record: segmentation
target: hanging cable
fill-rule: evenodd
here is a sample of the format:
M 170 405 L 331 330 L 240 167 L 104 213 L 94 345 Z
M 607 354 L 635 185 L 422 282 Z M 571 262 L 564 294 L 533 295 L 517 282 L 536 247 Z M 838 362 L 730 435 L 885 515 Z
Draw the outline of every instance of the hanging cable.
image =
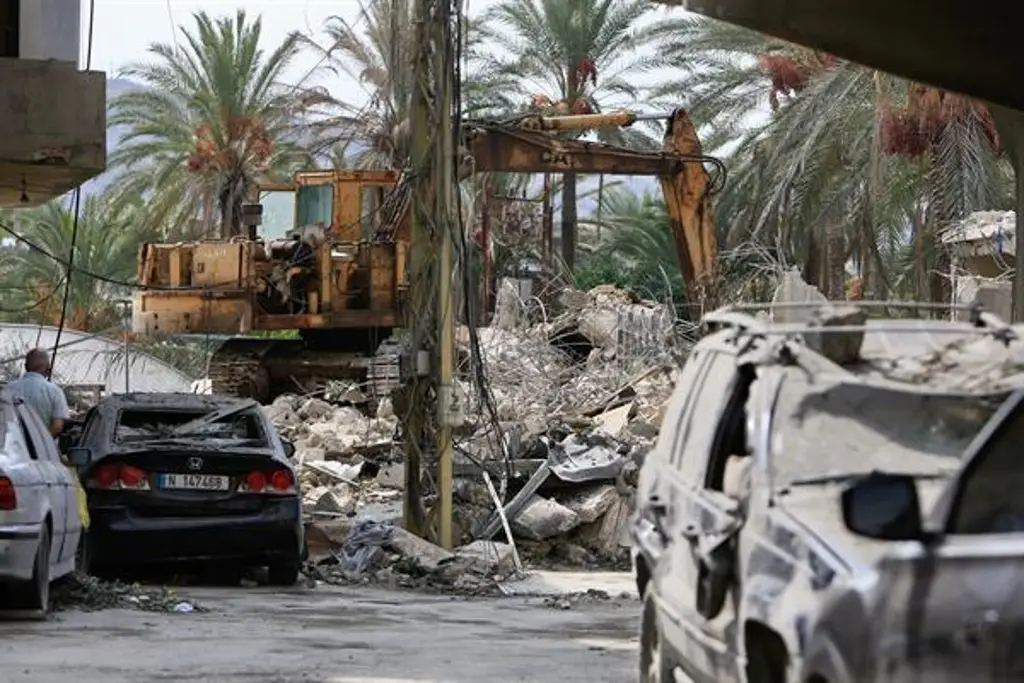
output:
M 74 190 L 74 213 L 70 247 L 64 289 L 64 293 L 58 327 L 55 339 L 48 377 L 51 378 L 66 320 L 71 291 L 73 283 L 72 278 L 77 237 L 80 220 L 81 198 L 81 184 Z M 94 32 L 95 6 L 95 0 L 90 0 L 89 7 L 89 19 L 87 39 L 86 64 L 86 71 L 91 70 Z

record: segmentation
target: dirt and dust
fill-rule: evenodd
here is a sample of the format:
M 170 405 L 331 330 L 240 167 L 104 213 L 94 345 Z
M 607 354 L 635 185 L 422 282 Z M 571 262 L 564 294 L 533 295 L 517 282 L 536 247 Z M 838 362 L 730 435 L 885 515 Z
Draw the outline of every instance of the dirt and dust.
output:
M 576 600 L 571 610 L 546 608 L 544 598 L 470 600 L 368 589 L 324 587 L 313 590 L 190 588 L 190 596 L 210 610 L 205 613 L 155 613 L 118 609 L 96 612 L 64 611 L 41 623 L 0 621 L 0 659 L 4 664 L 4 680 L 10 683 L 64 683 L 72 678 L 83 683 L 151 683 L 161 681 L 288 683 L 508 682 L 619 683 L 635 679 L 638 603 L 634 600 Z

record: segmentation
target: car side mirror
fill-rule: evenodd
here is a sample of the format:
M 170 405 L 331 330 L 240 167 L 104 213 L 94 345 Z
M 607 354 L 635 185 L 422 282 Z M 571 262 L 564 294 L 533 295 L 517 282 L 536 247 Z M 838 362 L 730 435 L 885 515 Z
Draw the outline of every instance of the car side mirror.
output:
M 86 447 L 72 447 L 67 450 L 67 458 L 69 463 L 73 466 L 80 468 L 86 467 L 91 464 L 92 457 L 91 450 Z
M 893 541 L 918 540 L 923 537 L 923 525 L 916 483 L 913 477 L 900 474 L 887 474 L 875 472 L 852 484 L 842 492 L 841 499 L 843 521 L 847 528 L 854 533 L 868 538 Z
M 290 459 L 294 456 L 296 450 L 294 445 L 289 441 L 282 439 L 282 444 L 285 455 Z

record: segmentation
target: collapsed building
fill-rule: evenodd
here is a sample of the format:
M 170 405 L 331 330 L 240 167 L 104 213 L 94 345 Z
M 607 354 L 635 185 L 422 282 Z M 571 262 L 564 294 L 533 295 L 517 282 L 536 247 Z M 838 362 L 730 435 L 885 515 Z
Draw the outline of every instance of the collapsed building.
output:
M 471 335 L 467 329 L 459 330 L 460 384 L 467 420 L 456 436 L 453 527 L 460 548 L 451 554 L 401 531 L 404 469 L 397 416 L 386 399 L 368 415 L 358 386 L 330 387 L 320 396 L 282 395 L 264 409 L 279 431 L 296 446 L 294 460 L 303 482 L 312 558 L 351 576 L 390 570 L 381 567 L 412 553 L 421 564 L 457 570 L 461 582 L 470 564 L 482 575 L 513 572 L 516 564 L 583 567 L 621 566 L 628 562 L 627 526 L 638 468 L 657 435 L 660 418 L 684 349 L 670 308 L 603 285 L 589 292 L 565 291 L 557 303 L 558 315 L 546 310 L 529 312 L 512 287 L 499 289 L 495 322 Z M 480 392 L 472 383 L 474 357 L 481 360 L 488 392 Z

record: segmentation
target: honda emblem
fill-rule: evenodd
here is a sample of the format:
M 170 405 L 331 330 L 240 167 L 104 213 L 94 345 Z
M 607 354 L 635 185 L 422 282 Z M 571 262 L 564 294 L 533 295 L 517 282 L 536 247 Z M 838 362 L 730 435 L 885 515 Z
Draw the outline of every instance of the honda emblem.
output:
M 192 457 L 188 459 L 187 464 L 188 469 L 195 471 L 201 470 L 203 465 L 203 459 L 200 457 Z

